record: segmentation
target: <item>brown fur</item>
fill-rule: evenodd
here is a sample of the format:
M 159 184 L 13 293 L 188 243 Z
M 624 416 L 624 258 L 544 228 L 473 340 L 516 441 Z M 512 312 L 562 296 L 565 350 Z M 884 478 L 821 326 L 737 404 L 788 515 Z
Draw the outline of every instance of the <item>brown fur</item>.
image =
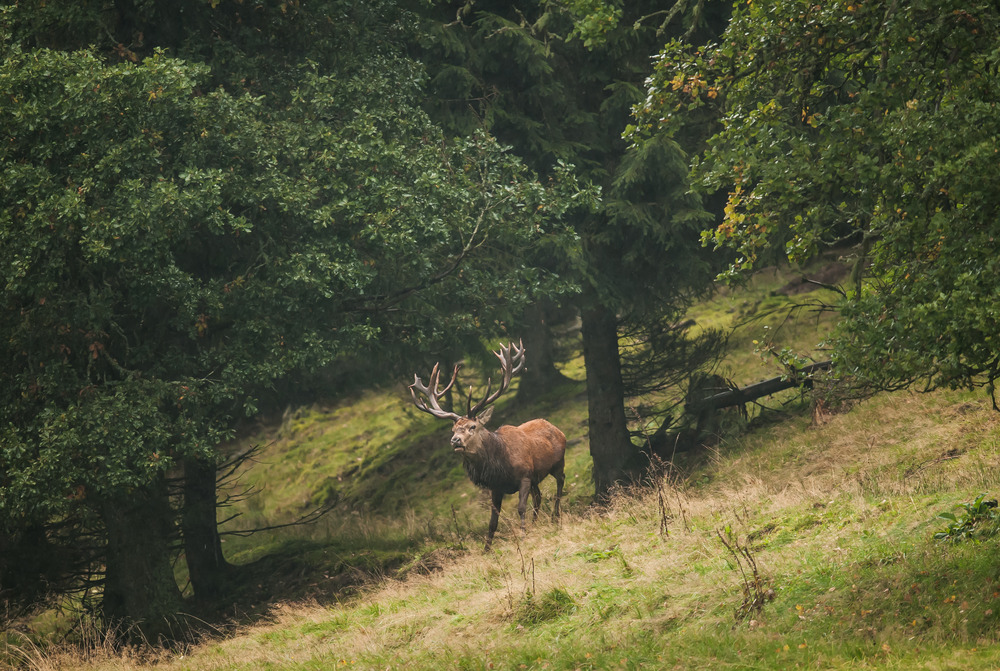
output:
M 492 414 L 492 408 L 488 408 L 474 419 L 460 418 L 455 421 L 451 443 L 457 452 L 462 452 L 465 469 L 473 483 L 491 492 L 491 517 L 485 549 L 490 547 L 497 527 L 503 495 L 519 493 L 518 511 L 523 532 L 528 494 L 532 495 L 534 506 L 533 520 L 537 518 L 541 497 L 538 485 L 545 477 L 552 475 L 557 485 L 553 513 L 555 519 L 559 518 L 559 505 L 564 483 L 564 460 L 566 441 L 564 433 L 544 419 L 534 419 L 518 426 L 503 425 L 494 432 L 484 427 Z
M 493 353 L 500 361 L 502 376 L 495 392 L 490 381 L 483 398 L 473 406 L 473 396 L 470 388 L 466 415 L 462 416 L 441 407 L 440 401 L 456 382 L 460 364 L 455 364 L 450 383 L 440 389 L 440 363 L 435 364 L 426 386 L 417 374 L 409 388 L 414 404 L 420 410 L 441 419 L 454 419 L 452 446 L 463 455 L 465 469 L 473 483 L 491 492 L 491 517 L 485 550 L 489 550 L 497 527 L 503 496 L 517 492 L 519 496 L 518 510 L 524 531 L 527 498 L 530 492 L 534 503 L 534 520 L 542 503 L 539 482 L 551 474 L 557 482 L 553 517 L 559 518 L 559 505 L 564 483 L 565 435 L 545 419 L 535 419 L 518 426 L 502 426 L 494 432 L 484 427 L 492 415 L 492 404 L 508 389 L 513 376 L 522 370 L 524 363 L 524 345 L 511 342 Z

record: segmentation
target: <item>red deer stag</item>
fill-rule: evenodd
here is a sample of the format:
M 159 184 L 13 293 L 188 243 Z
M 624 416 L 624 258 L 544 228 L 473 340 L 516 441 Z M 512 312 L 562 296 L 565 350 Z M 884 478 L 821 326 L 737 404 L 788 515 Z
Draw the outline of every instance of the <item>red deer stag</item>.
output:
M 465 417 L 443 410 L 438 401 L 455 384 L 460 364 L 455 366 L 451 380 L 444 389 L 439 389 L 440 363 L 434 366 L 427 387 L 416 374 L 415 381 L 409 386 L 415 407 L 438 418 L 454 420 L 452 443 L 455 451 L 462 454 L 464 468 L 474 484 L 490 491 L 492 499 L 490 524 L 484 550 L 489 550 L 498 525 L 499 515 L 504 495 L 519 492 L 518 512 L 523 533 L 528 493 L 532 495 L 534 506 L 533 520 L 537 519 L 541 498 L 539 482 L 549 475 L 554 476 L 557 486 L 554 502 L 554 518 L 559 518 L 559 505 L 564 483 L 564 459 L 566 439 L 562 431 L 544 419 L 534 419 L 518 426 L 503 425 L 494 432 L 485 427 L 493 412 L 492 404 L 507 390 L 514 375 L 524 366 L 524 344 L 511 344 L 494 353 L 501 362 L 502 376 L 500 387 L 491 394 L 492 380 L 488 381 L 485 397 L 473 406 L 471 387 Z

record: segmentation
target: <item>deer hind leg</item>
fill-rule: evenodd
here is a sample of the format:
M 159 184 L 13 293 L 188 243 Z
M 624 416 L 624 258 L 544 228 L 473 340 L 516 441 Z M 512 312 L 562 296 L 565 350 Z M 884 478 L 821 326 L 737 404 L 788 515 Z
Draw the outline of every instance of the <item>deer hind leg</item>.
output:
M 564 467 L 564 459 L 558 462 L 552 469 L 551 474 L 556 480 L 557 487 L 554 499 L 554 510 L 553 515 L 554 519 L 558 520 L 560 516 L 560 500 L 562 495 L 565 480 Z
M 541 505 L 541 493 L 537 483 L 533 483 L 530 490 L 533 502 L 533 523 L 537 522 L 538 515 Z
M 503 498 L 503 493 L 498 490 L 492 492 L 491 511 L 491 515 L 487 537 L 484 549 L 484 552 L 490 549 L 495 533 L 498 527 L 499 515 Z
M 525 532 L 525 518 L 527 506 L 527 498 L 533 486 L 530 478 L 523 478 L 520 485 L 519 495 L 518 512 L 520 519 L 522 532 Z

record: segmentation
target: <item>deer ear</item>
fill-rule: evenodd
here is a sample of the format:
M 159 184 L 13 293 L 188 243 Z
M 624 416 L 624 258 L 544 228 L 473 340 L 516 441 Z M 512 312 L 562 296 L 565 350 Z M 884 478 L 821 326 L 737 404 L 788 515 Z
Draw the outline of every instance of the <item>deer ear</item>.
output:
M 494 409 L 491 405 L 483 411 L 478 415 L 476 419 L 483 424 L 487 423 L 490 419 L 492 415 Z

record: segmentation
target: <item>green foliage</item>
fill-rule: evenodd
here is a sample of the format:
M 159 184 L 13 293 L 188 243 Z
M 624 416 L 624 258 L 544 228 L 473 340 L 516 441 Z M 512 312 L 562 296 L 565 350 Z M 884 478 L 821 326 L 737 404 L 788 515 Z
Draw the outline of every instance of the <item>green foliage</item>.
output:
M 609 32 L 617 27 L 621 19 L 623 12 L 620 2 L 613 2 L 609 3 L 602 0 L 565 0 L 561 2 L 552 2 L 553 5 L 562 5 L 573 21 L 573 28 L 569 35 L 570 40 L 576 38 L 580 39 L 585 47 L 590 48 L 596 46 L 605 40 Z
M 210 65 L 209 88 L 221 86 L 232 92 L 247 92 L 267 96 L 272 101 L 286 103 L 299 78 L 296 70 L 305 62 L 315 63 L 323 72 L 350 72 L 352 63 L 360 65 L 393 52 L 392 46 L 412 30 L 413 18 L 393 0 L 370 0 L 361 4 L 350 0 L 315 0 L 309 1 L 261 0 L 248 4 L 223 0 L 177 0 L 171 3 L 152 0 L 125 0 L 110 5 L 102 0 L 25 0 L 3 6 L 0 16 L 0 27 L 11 36 L 11 43 L 25 46 L 71 50 L 91 48 L 117 62 L 139 62 L 163 48 L 170 56 Z
M 834 339 L 840 368 L 881 389 L 922 382 L 929 386 L 991 384 L 1000 370 L 995 340 L 998 329 L 996 275 L 998 192 L 988 178 L 1000 150 L 997 112 L 1000 14 L 993 2 L 809 3 L 788 1 L 739 3 L 724 37 L 698 50 L 673 41 L 662 50 L 644 102 L 637 106 L 632 138 L 683 132 L 693 109 L 717 118 L 709 149 L 695 166 L 695 181 L 705 189 L 728 189 L 725 221 L 703 235 L 706 243 L 736 253 L 729 277 L 784 255 L 799 261 L 830 245 L 845 241 L 860 242 L 852 290 L 844 304 L 844 323 Z
M 958 504 L 964 512 L 959 517 L 950 512 L 939 513 L 938 518 L 946 523 L 945 529 L 934 534 L 934 538 L 938 540 L 956 542 L 967 540 L 978 539 L 995 535 L 1000 527 L 1000 513 L 996 499 L 986 499 L 987 494 L 981 493 L 971 502 Z
M 533 180 L 522 164 L 483 133 L 449 141 L 419 107 L 423 77 L 420 66 L 384 48 L 360 61 L 345 57 L 339 70 L 285 62 L 274 99 L 212 85 L 221 71 L 156 50 L 149 57 L 116 59 L 91 50 L 65 51 L 29 47 L 32 40 L 19 33 L 26 15 L 18 8 L 4 8 L 2 29 L 21 36 L 24 43 L 5 41 L 0 66 L 0 110 L 5 140 L 0 150 L 0 325 L 0 536 L 57 519 L 74 520 L 157 480 L 187 457 L 216 460 L 216 448 L 276 381 L 381 347 L 421 349 L 450 338 L 480 336 L 499 305 L 516 304 L 551 276 L 525 267 L 519 251 L 541 239 L 558 246 L 564 231 L 557 219 L 578 191 L 560 168 L 546 187 Z
M 669 326 L 679 321 L 695 297 L 710 291 L 713 274 L 711 255 L 699 246 L 698 232 L 713 219 L 700 196 L 689 189 L 686 152 L 692 149 L 687 137 L 656 137 L 631 148 L 620 138 L 632 107 L 643 99 L 642 83 L 651 70 L 649 56 L 662 42 L 661 30 L 679 33 L 681 21 L 656 27 L 646 24 L 647 17 L 660 15 L 661 2 L 624 3 L 595 0 L 523 0 L 518 2 L 434 3 L 429 13 L 438 22 L 424 31 L 421 41 L 434 95 L 428 104 L 435 119 L 460 134 L 483 125 L 542 175 L 564 160 L 579 180 L 600 188 L 600 201 L 569 210 L 565 221 L 577 237 L 569 248 L 532 250 L 531 263 L 570 281 L 576 291 L 553 296 L 582 314 L 584 336 L 603 340 L 586 346 L 588 377 L 595 384 L 593 414 L 621 417 L 626 396 L 639 396 L 671 385 L 717 353 L 719 340 L 713 333 L 701 340 Z M 614 438 L 595 440 L 613 454 L 634 452 L 624 420 L 613 424 Z M 668 423 L 669 404 L 660 402 L 647 413 L 650 427 Z M 703 23 L 698 1 L 698 17 L 683 15 L 699 26 Z M 599 371 L 607 371 L 608 382 L 596 382 Z M 607 391 L 598 399 L 597 388 Z
M 661 41 L 655 29 L 633 24 L 658 7 L 655 2 L 628 5 L 600 2 L 530 2 L 481 4 L 459 11 L 460 21 L 451 22 L 455 11 L 441 11 L 450 23 L 428 27 L 423 42 L 431 74 L 432 112 L 447 128 L 466 133 L 483 124 L 540 173 L 547 173 L 562 160 L 572 165 L 580 180 L 600 186 L 603 198 L 595 208 L 574 210 L 572 224 L 582 243 L 573 256 L 564 259 L 542 258 L 546 265 L 563 269 L 612 304 L 630 305 L 644 300 L 664 306 L 705 285 L 707 265 L 697 252 L 697 230 L 707 219 L 701 201 L 687 189 L 684 149 L 677 140 L 655 139 L 631 151 L 620 137 L 631 107 L 642 99 L 641 83 L 649 72 L 649 55 Z M 596 29 L 587 22 L 601 23 L 602 40 L 586 46 L 573 37 Z M 674 263 L 661 263 L 668 255 Z

